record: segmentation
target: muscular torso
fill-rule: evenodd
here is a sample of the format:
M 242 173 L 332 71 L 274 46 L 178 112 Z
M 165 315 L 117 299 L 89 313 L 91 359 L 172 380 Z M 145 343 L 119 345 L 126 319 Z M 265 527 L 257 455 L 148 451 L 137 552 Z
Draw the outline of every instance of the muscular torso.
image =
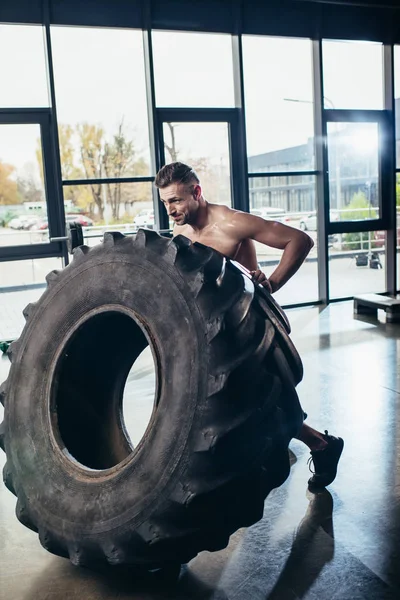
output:
M 174 236 L 181 234 L 189 238 L 194 242 L 198 242 L 214 249 L 228 257 L 237 261 L 250 270 L 257 270 L 257 261 L 254 243 L 252 239 L 242 239 L 239 232 L 235 228 L 230 218 L 231 211 L 227 211 L 226 207 L 214 205 L 210 215 L 210 222 L 202 230 L 196 230 L 190 225 L 176 226 L 174 229 Z

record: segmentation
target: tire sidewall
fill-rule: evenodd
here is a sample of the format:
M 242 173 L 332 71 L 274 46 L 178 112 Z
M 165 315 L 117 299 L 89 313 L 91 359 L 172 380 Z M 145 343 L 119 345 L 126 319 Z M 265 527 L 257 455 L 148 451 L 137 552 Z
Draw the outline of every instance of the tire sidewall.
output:
M 166 497 L 168 488 L 173 488 L 185 463 L 185 448 L 196 413 L 200 413 L 207 398 L 207 365 L 204 335 L 204 322 L 191 292 L 183 279 L 173 267 L 169 268 L 163 260 L 159 267 L 147 250 L 132 253 L 129 244 L 125 244 L 125 250 L 107 255 L 95 252 L 80 266 L 74 265 L 66 268 L 59 280 L 46 291 L 36 312 L 24 331 L 16 363 L 12 365 L 10 375 L 10 396 L 7 403 L 6 425 L 10 433 L 7 454 L 14 468 L 19 488 L 18 493 L 29 499 L 29 513 L 38 527 L 46 527 L 73 538 L 77 535 L 93 535 L 123 526 L 129 520 L 136 528 Z M 124 311 L 131 311 L 144 322 L 154 345 L 162 378 L 159 390 L 158 407 L 139 447 L 130 459 L 106 471 L 89 470 L 68 459 L 55 442 L 51 427 L 50 397 L 55 361 L 65 345 L 75 324 L 89 312 L 100 308 L 106 304 Z

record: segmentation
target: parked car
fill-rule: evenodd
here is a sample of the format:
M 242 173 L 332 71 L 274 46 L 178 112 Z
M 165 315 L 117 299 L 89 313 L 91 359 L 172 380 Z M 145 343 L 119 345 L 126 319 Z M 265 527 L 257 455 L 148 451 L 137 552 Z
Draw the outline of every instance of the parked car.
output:
M 8 223 L 8 227 L 12 228 L 13 229 L 22 229 L 22 221 L 21 217 L 13 217 Z
M 74 222 L 78 223 L 82 226 L 86 227 L 90 227 L 94 225 L 94 221 L 85 215 L 78 213 L 75 214 L 67 214 L 65 218 L 66 219 L 66 223 L 70 223 Z
M 146 228 L 153 229 L 154 225 L 154 209 L 143 209 L 136 215 L 133 221 L 133 225 L 137 228 L 142 228 L 140 227 Z
M 48 229 L 48 219 L 47 217 L 43 217 L 33 228 L 34 230 L 43 231 Z
M 299 227 L 304 231 L 308 230 L 309 231 L 317 231 L 317 215 L 315 210 L 304 217 L 302 217 L 299 223 Z M 339 212 L 331 210 L 329 214 L 330 214 L 330 222 L 336 222 L 340 220 L 340 216 Z
M 24 221 L 22 229 L 25 230 L 32 230 L 36 228 L 37 224 L 41 221 L 41 217 L 37 216 L 31 216 Z
M 30 215 L 19 215 L 21 216 L 15 217 L 8 222 L 8 227 L 18 230 L 28 230 L 32 228 L 40 219 L 39 217 Z
M 372 232 L 373 238 L 373 247 L 375 248 L 384 247 L 386 244 L 386 230 L 382 230 L 380 231 L 376 231 Z M 396 244 L 398 248 L 400 245 L 400 228 L 397 228 L 397 240 Z
M 66 223 L 71 223 L 75 222 L 79 223 L 83 227 L 89 227 L 94 225 L 93 220 L 88 217 L 84 215 L 78 214 L 67 214 L 65 218 Z M 43 217 L 34 224 L 31 229 L 39 231 L 43 231 L 48 229 L 48 217 Z

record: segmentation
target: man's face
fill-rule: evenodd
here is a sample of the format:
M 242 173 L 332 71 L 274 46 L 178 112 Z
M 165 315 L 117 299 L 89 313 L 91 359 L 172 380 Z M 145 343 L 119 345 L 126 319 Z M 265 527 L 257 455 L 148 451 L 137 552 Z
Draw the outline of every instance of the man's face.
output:
M 159 190 L 161 199 L 166 209 L 169 216 L 173 219 L 175 224 L 179 226 L 195 222 L 197 212 L 199 205 L 198 201 L 201 196 L 201 189 L 200 185 L 194 185 L 178 183 L 174 183 L 164 188 Z

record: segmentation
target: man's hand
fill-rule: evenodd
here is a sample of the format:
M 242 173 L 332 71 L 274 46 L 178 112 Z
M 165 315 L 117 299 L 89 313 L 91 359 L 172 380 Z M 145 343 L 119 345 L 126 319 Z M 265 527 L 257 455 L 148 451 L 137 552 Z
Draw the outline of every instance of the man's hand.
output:
M 240 240 L 250 239 L 270 247 L 278 249 L 283 251 L 279 264 L 271 274 L 269 278 L 269 283 L 272 289 L 272 293 L 278 291 L 298 270 L 303 263 L 315 243 L 308 234 L 300 230 L 275 221 L 269 221 L 251 214 L 238 211 L 233 211 L 233 217 L 230 224 L 234 226 L 230 228 L 235 231 Z M 268 288 L 262 281 L 261 285 Z
M 260 284 L 265 288 L 271 293 L 273 292 L 272 287 L 268 279 L 264 273 L 259 269 L 258 269 L 254 271 L 250 271 L 251 277 L 252 275 L 252 282 Z

